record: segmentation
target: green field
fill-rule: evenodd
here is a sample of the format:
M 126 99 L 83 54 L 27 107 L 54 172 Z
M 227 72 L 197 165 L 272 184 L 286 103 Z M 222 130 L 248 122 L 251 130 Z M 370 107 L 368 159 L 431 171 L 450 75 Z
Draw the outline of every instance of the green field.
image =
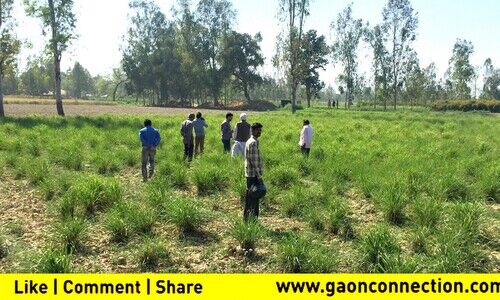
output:
M 265 164 L 264 176 L 269 192 L 261 204 L 259 223 L 242 224 L 242 198 L 245 192 L 243 162 L 223 155 L 218 133 L 223 114 L 206 116 L 209 126 L 205 155 L 195 159 L 191 165 L 182 161 L 183 148 L 178 129 L 183 117 L 152 117 L 153 125 L 161 130 L 162 143 L 158 151 L 156 176 L 148 183 L 141 183 L 138 132 L 145 116 L 117 117 L 106 116 L 57 118 L 45 117 L 8 118 L 0 120 L 0 272 L 316 272 L 498 272 L 500 263 L 500 117 L 489 114 L 463 113 L 330 111 L 317 109 L 300 111 L 295 115 L 285 112 L 250 115 L 250 121 L 264 124 L 260 145 Z M 304 118 L 309 118 L 316 132 L 310 159 L 304 159 L 298 149 L 298 135 Z

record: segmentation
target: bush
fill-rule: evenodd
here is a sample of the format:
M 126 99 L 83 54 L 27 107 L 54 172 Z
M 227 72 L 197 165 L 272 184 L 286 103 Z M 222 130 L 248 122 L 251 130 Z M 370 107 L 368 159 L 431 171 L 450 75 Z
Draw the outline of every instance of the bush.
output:
M 256 245 L 258 241 L 263 235 L 263 231 L 262 226 L 254 219 L 246 221 L 240 220 L 236 221 L 231 230 L 233 237 L 239 242 L 242 249 L 247 250 L 254 250 Z
M 161 241 L 153 240 L 146 240 L 141 246 L 138 252 L 137 257 L 139 268 L 142 272 L 147 271 L 155 271 L 161 263 L 170 263 L 171 259 L 170 253 L 166 247 Z
M 169 220 L 173 223 L 184 233 L 191 233 L 196 231 L 201 224 L 203 220 L 202 215 L 199 209 L 192 199 L 182 198 L 174 198 L 169 204 L 167 213 Z
M 399 256 L 401 250 L 395 237 L 390 232 L 387 226 L 383 225 L 379 225 L 368 233 L 361 241 L 362 264 L 363 269 L 368 272 L 382 273 L 390 271 L 389 270 L 390 263 L 394 260 L 394 256 Z
M 488 111 L 494 113 L 500 113 L 500 101 L 494 100 L 447 100 L 443 101 L 437 101 L 431 104 L 431 109 L 438 111 L 446 111 L 451 110 L 467 112 L 470 111 Z

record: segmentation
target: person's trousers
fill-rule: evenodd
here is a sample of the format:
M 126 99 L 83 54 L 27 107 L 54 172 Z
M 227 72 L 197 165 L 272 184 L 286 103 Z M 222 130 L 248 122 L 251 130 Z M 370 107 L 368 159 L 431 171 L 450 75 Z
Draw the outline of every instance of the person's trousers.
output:
M 305 146 L 302 146 L 301 149 L 303 155 L 307 157 L 309 157 L 310 153 L 311 148 L 310 150 L 310 148 L 305 148 Z
M 141 162 L 142 168 L 142 175 L 144 180 L 148 180 L 148 172 L 147 167 L 149 161 L 149 176 L 150 178 L 154 174 L 155 160 L 156 151 L 156 147 L 152 147 L 144 146 L 142 148 Z
M 204 152 L 204 148 L 205 136 L 196 136 L 195 139 L 195 154 L 202 154 Z
M 246 221 L 251 217 L 257 219 L 259 215 L 259 200 L 254 197 L 252 197 L 251 193 L 249 191 L 252 185 L 255 185 L 259 183 L 259 180 L 255 177 L 247 177 L 247 189 L 245 201 L 244 216 L 244 220 Z
M 230 140 L 222 140 L 222 141 L 224 148 L 224 152 L 230 152 L 231 150 Z
M 193 157 L 193 153 L 194 147 L 193 143 L 189 143 L 191 144 L 184 144 L 184 159 L 190 161 L 191 161 Z

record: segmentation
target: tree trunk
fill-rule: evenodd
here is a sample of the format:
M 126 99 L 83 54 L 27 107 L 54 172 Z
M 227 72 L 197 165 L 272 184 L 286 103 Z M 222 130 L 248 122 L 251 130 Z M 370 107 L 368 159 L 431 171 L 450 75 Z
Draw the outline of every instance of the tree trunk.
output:
M 0 71 L 0 117 L 5 117 L 4 107 L 3 100 L 3 72 Z
M 306 87 L 306 91 L 307 103 L 309 109 L 311 106 L 311 94 L 310 87 Z
M 294 84 L 293 83 L 292 90 L 292 113 L 294 114 L 296 111 L 296 98 L 297 90 L 298 86 Z
M 250 102 L 251 100 L 250 94 L 248 88 L 248 87 L 246 84 L 244 87 L 244 95 L 247 101 Z
M 59 116 L 64 116 L 65 114 L 64 113 L 62 100 L 61 85 L 61 80 L 60 61 L 59 57 L 56 53 L 54 61 L 54 71 L 55 89 L 54 93 L 55 95 L 57 112 Z

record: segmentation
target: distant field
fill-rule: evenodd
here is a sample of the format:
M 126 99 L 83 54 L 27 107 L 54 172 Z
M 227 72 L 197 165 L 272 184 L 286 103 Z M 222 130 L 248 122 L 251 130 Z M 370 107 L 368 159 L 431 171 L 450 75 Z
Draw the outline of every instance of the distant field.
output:
M 285 112 L 250 114 L 250 121 L 265 124 L 260 147 L 265 161 L 264 179 L 270 191 L 261 204 L 262 213 L 259 224 L 240 223 L 245 188 L 243 162 L 222 154 L 218 127 L 223 118 L 223 112 L 211 112 L 206 116 L 209 126 L 205 154 L 189 165 L 182 161 L 182 148 L 179 130 L 183 115 L 156 116 L 152 118 L 164 138 L 158 151 L 156 177 L 146 184 L 140 182 L 138 131 L 145 115 L 161 114 L 162 109 L 126 107 L 132 116 L 23 117 L 0 119 L 0 272 L 265 272 L 397 272 L 500 272 L 500 119 L 490 114 L 332 111 L 319 109 L 299 111 L 295 116 Z M 316 133 L 310 160 L 304 159 L 296 148 L 303 118 L 310 119 Z M 164 111 L 186 114 L 183 110 L 169 109 Z M 15 115 L 11 105 L 6 108 L 7 114 Z M 67 113 L 74 114 L 72 106 L 66 106 Z M 105 106 L 94 106 L 106 114 Z
M 55 100 L 46 98 L 38 98 L 34 97 L 32 98 L 12 96 L 6 96 L 4 99 L 4 104 L 19 104 L 42 105 L 55 105 Z M 116 103 L 109 101 L 86 100 L 78 99 L 63 99 L 63 103 L 67 105 L 116 105 Z

